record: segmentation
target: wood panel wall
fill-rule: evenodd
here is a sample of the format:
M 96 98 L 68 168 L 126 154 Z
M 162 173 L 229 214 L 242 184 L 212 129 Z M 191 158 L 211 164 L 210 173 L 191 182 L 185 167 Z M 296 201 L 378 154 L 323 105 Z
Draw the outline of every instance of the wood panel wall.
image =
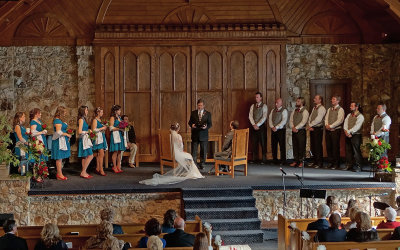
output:
M 197 100 L 201 98 L 205 100 L 206 109 L 212 113 L 213 125 L 209 132 L 223 134 L 228 131 L 229 122 L 234 119 L 238 120 L 242 128 L 249 127 L 248 114 L 250 106 L 254 101 L 254 93 L 259 90 L 265 95 L 269 108 L 273 107 L 275 98 L 280 97 L 281 81 L 281 64 L 280 55 L 282 45 L 225 45 L 205 46 L 201 45 L 177 46 L 96 46 L 96 61 L 97 105 L 104 107 L 106 117 L 109 116 L 112 105 L 117 104 L 121 105 L 124 113 L 134 121 L 136 134 L 141 146 L 140 149 L 141 161 L 153 162 L 158 160 L 158 147 L 157 134 L 159 129 L 168 129 L 172 122 L 179 122 L 181 126 L 181 132 L 191 132 L 187 124 L 191 110 L 195 109 Z

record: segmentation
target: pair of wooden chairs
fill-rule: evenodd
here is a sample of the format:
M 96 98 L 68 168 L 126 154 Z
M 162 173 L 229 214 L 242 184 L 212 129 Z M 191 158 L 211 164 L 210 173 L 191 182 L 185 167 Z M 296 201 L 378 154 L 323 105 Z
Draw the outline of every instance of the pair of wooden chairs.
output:
M 215 175 L 219 176 L 221 174 L 231 175 L 232 178 L 234 178 L 235 168 L 237 166 L 243 165 L 245 169 L 241 170 L 237 170 L 235 171 L 244 172 L 245 177 L 247 174 L 247 165 L 248 153 L 249 133 L 249 129 L 248 129 L 235 130 L 232 142 L 232 156 L 227 159 L 215 159 Z M 160 130 L 159 133 L 160 160 L 160 166 L 161 174 L 164 174 L 164 166 L 169 166 L 173 168 L 177 167 L 177 162 L 175 161 L 174 150 L 171 140 L 171 135 L 169 130 Z M 220 171 L 219 169 L 220 165 L 225 165 L 229 168 L 225 171 Z

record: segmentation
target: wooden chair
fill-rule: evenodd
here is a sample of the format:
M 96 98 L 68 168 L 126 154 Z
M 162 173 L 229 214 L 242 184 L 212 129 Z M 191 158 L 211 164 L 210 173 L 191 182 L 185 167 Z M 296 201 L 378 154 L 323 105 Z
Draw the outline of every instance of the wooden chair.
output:
M 139 143 L 136 143 L 137 147 L 137 151 L 135 157 L 135 166 L 138 167 L 139 167 L 140 162 L 139 158 L 140 160 L 139 155 Z M 126 156 L 129 157 L 130 155 L 130 151 L 124 151 L 121 157 L 121 162 L 122 160 L 122 158 Z
M 237 170 L 235 171 L 244 172 L 245 177 L 247 174 L 247 163 L 248 153 L 249 133 L 249 129 L 235 130 L 232 142 L 232 154 L 230 158 L 226 159 L 215 159 L 215 175 L 219 176 L 219 174 L 223 174 L 230 175 L 234 178 L 235 166 L 244 165 L 244 170 Z M 228 170 L 227 172 L 219 170 L 219 165 L 228 165 Z
M 160 160 L 160 164 L 161 174 L 165 174 L 163 169 L 164 165 L 170 166 L 174 168 L 178 165 L 176 161 L 175 162 L 174 149 L 171 140 L 171 134 L 169 130 L 159 130 L 159 136 Z

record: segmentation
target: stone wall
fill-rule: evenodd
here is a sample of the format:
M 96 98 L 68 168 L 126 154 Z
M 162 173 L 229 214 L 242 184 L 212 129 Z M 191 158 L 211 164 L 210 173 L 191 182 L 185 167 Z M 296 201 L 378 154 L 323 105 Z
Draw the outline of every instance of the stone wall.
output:
M 116 211 L 115 223 L 144 223 L 149 219 L 154 217 L 162 222 L 164 212 L 169 209 L 174 209 L 181 214 L 181 198 L 180 193 L 138 193 L 90 195 L 63 195 L 29 196 L 27 195 L 29 184 L 28 180 L 2 180 L 0 183 L 0 213 L 13 213 L 19 225 L 43 225 L 51 222 L 59 225 L 88 224 L 95 224 L 100 222 L 99 213 L 103 208 L 110 207 Z
M 358 200 L 362 210 L 369 213 L 370 205 L 369 195 L 372 195 L 372 202 L 379 201 L 385 202 L 395 207 L 394 201 L 395 191 L 391 189 L 335 189 L 333 190 L 327 189 L 327 196 L 331 195 L 336 196 L 339 202 L 340 209 L 343 214 L 346 210 L 348 200 L 352 198 Z M 273 191 L 265 190 L 254 190 L 253 195 L 256 199 L 256 204 L 259 214 L 259 219 L 265 222 L 278 221 L 278 214 L 283 214 L 283 190 L 271 190 Z M 303 214 L 301 214 L 301 200 L 299 197 L 299 190 L 286 190 L 286 207 L 285 216 L 288 218 L 311 218 L 316 217 L 316 207 L 320 204 L 325 202 L 325 200 L 319 199 L 315 199 L 313 204 L 312 199 L 303 198 Z M 373 196 L 385 193 L 389 195 L 381 196 Z M 372 211 L 374 214 L 374 209 L 372 206 Z
M 395 90 L 400 90 L 400 44 L 354 45 L 313 45 L 305 44 L 301 45 L 286 45 L 287 56 L 286 60 L 287 66 L 286 82 L 289 99 L 284 101 L 290 112 L 294 109 L 296 98 L 302 96 L 305 98 L 307 107 L 310 108 L 310 80 L 317 79 L 343 79 L 350 78 L 352 82 L 351 91 L 352 100 L 359 102 L 364 106 L 365 125 L 370 125 L 372 119 L 376 112 L 376 107 L 379 102 L 385 102 L 388 107 L 388 114 L 393 117 L 395 113 L 400 114 L 400 108 L 397 102 L 392 102 L 391 99 L 395 97 Z M 287 130 L 288 135 L 287 140 L 288 158 L 292 158 L 291 131 Z M 330 106 L 330 100 L 325 100 L 326 106 Z M 346 112 L 348 112 L 348 107 L 344 107 Z
M 41 109 L 42 113 L 42 119 L 48 126 L 52 124 L 53 116 L 58 106 L 64 105 L 67 109 L 67 122 L 71 128 L 76 128 L 77 120 L 77 110 L 80 105 L 87 105 L 92 112 L 95 102 L 94 63 L 93 50 L 91 46 L 28 46 L 26 47 L 0 47 L 0 113 L 6 114 L 11 120 L 15 113 L 19 111 L 25 112 L 27 116 L 26 127 L 29 122 L 29 111 L 36 107 Z M 49 126 L 49 131 L 51 134 L 54 126 Z M 76 145 L 72 148 L 75 157 Z

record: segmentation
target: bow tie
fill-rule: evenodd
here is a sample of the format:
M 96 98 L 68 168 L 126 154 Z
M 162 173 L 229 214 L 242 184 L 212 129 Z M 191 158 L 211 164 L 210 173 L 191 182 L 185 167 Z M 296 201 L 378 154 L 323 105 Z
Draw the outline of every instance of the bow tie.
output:
M 332 107 L 331 110 L 334 111 L 335 109 L 335 107 Z
M 296 112 L 300 112 L 300 108 L 296 108 Z
M 281 112 L 283 110 L 281 109 L 275 109 L 275 112 Z

